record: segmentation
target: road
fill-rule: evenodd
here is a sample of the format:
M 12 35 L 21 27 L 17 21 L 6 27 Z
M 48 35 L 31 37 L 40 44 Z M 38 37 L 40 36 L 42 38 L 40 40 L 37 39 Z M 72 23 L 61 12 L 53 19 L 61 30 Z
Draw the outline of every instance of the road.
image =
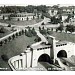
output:
M 47 62 L 38 62 L 38 65 L 37 66 L 32 68 L 20 69 L 20 71 L 62 71 L 62 69 L 57 67 L 54 65 L 50 64 Z
M 52 64 L 50 64 L 47 62 L 38 62 L 46 69 L 48 70 L 46 71 L 62 71 L 62 68 L 60 68 Z
M 35 30 L 37 34 L 42 40 L 43 42 L 47 42 L 46 38 L 37 30 L 37 26 L 38 27 L 42 24 L 40 23 L 47 22 L 50 20 L 48 18 L 44 18 L 44 20 L 36 24 L 23 26 L 12 25 L 11 24 L 12 28 L 14 26 L 17 28 L 17 31 L 14 32 L 5 36 L 1 38 L 0 37 L 0 41 L 1 41 L 16 33 L 17 32 L 18 32 L 22 29 L 26 29 L 24 28 L 29 26 L 30 27 L 35 27 Z M 0 23 L 0 25 L 7 26 L 9 25 L 5 23 Z
M 58 62 L 60 66 L 61 67 L 65 69 L 63 70 L 70 71 L 71 71 L 71 68 L 68 66 L 64 64 L 63 63 L 61 60 L 61 59 L 64 60 L 61 58 L 57 58 Z
M 71 61 L 67 58 L 61 58 L 62 60 L 66 62 L 68 67 L 72 70 L 75 71 L 75 61 L 74 63 L 71 59 Z M 73 61 L 75 59 L 74 57 Z

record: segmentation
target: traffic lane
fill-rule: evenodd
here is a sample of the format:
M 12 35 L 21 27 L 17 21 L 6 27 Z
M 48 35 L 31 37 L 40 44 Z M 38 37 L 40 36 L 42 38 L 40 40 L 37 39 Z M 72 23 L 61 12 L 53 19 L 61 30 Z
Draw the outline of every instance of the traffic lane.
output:
M 50 64 L 47 62 L 39 62 L 42 66 L 43 64 L 43 68 L 44 66 L 47 70 L 48 71 L 62 71 L 62 68 L 60 68 L 52 64 Z
M 70 71 L 75 71 L 75 63 L 74 63 L 71 61 L 67 60 L 67 58 L 61 58 L 62 60 L 66 62 L 66 66 L 67 66 L 72 70 Z

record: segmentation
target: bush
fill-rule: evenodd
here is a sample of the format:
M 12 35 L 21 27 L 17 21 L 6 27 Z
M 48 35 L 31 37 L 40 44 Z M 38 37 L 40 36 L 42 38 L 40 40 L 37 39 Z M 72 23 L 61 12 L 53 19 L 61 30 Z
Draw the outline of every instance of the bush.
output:
M 34 41 L 37 42 L 41 41 L 41 38 L 38 36 L 37 35 Z
M 40 25 L 45 25 L 44 22 Z
M 8 27 L 11 27 L 11 24 L 9 24 Z
M 19 17 L 17 20 L 18 21 L 20 21 Z
M 33 27 L 31 31 L 30 27 L 27 32 L 27 30 L 25 30 L 25 35 L 29 37 L 36 36 L 37 33 L 36 33 L 34 28 Z
M 34 26 L 31 31 L 31 33 L 34 35 L 32 36 L 36 36 L 37 33 L 35 31 Z
M 43 16 L 42 14 L 41 19 L 44 19 L 44 15 Z
M 25 34 L 26 36 L 31 37 L 33 36 L 31 32 L 32 31 L 27 31 Z
M 71 32 L 71 33 L 75 31 L 75 26 L 71 25 L 67 25 L 66 27 L 66 31 L 65 29 L 66 33 L 67 31 Z
M 28 45 L 27 48 L 30 48 L 30 45 Z
M 40 31 L 41 34 L 45 34 L 46 36 L 47 32 L 45 29 Z
M 5 61 L 7 62 L 8 60 L 8 56 L 4 54 L 5 55 L 1 55 L 1 58 Z
M 0 33 L 5 33 L 5 31 L 4 27 L 1 27 L 0 29 Z
M 54 31 L 47 31 L 47 34 L 51 35 L 53 32 Z

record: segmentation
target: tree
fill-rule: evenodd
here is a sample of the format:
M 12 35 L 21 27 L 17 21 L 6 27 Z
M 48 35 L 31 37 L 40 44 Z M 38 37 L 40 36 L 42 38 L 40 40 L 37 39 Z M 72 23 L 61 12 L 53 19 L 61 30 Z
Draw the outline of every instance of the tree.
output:
M 56 33 L 58 30 L 59 29 L 56 29 Z
M 66 28 L 66 33 L 68 31 L 72 33 L 73 32 L 75 31 L 75 26 L 71 25 L 67 25 Z
M 24 30 L 22 30 L 22 34 L 24 34 Z
M 14 33 L 12 36 L 13 40 L 15 37 Z
M 21 36 L 21 30 L 19 33 L 19 36 Z
M 27 18 L 27 22 L 29 20 L 28 16 Z
M 18 33 L 15 34 L 17 38 L 18 34 Z
M 44 19 L 44 15 L 41 15 L 41 19 Z
M 3 44 L 3 41 L 0 41 L 0 46 L 4 45 Z
M 41 38 L 37 35 L 34 41 L 37 42 L 41 41 Z
M 53 31 L 53 28 L 51 28 L 51 31 Z
M 63 28 L 63 25 L 61 25 L 56 29 L 62 32 Z
M 25 28 L 25 36 L 27 34 L 27 30 Z
M 9 22 L 11 19 L 10 14 L 8 17 Z
M 47 32 L 44 28 L 43 26 L 42 30 L 40 30 L 40 31 L 41 34 L 45 34 L 46 36 Z
M 8 39 L 9 39 L 10 42 L 11 38 L 10 35 Z
M 41 29 L 41 27 L 39 27 L 39 32 Z
M 61 16 L 60 18 L 56 18 L 54 15 L 52 18 L 51 16 L 51 23 L 53 24 L 57 24 L 61 22 L 61 18 L 60 20 Z
M 20 21 L 19 17 L 17 21 Z
M 65 22 L 69 22 L 69 19 L 73 16 L 69 14 L 67 18 L 66 20 L 65 18 Z
M 0 29 L 0 33 L 5 33 L 5 31 L 4 27 L 1 27 Z
M 25 35 L 29 37 L 32 37 L 33 35 L 30 28 L 29 26 L 28 30 L 29 31 L 25 30 Z
M 34 26 L 31 31 L 31 33 L 34 35 L 32 36 L 36 36 L 37 33 L 35 31 Z
M 8 27 L 11 27 L 11 24 L 8 24 Z
M 8 57 L 6 54 L 2 54 L 4 55 L 1 55 L 1 58 L 5 61 L 7 62 L 9 58 Z
M 44 22 L 40 25 L 45 25 Z
M 4 40 L 6 45 L 7 42 L 7 39 Z
M 28 45 L 27 48 L 30 48 L 30 45 Z
M 44 31 L 44 26 L 42 28 Z
M 3 20 L 5 20 L 5 16 L 3 14 Z

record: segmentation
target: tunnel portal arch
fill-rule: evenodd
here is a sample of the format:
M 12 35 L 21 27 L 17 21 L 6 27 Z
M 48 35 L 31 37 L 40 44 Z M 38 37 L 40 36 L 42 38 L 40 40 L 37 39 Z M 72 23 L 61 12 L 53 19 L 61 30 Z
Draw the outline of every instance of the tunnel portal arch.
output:
M 39 56 L 38 61 L 39 62 L 47 62 L 51 64 L 53 63 L 53 61 L 48 54 L 43 54 Z
M 67 52 L 65 50 L 61 50 L 57 53 L 57 57 L 63 57 L 67 58 Z

